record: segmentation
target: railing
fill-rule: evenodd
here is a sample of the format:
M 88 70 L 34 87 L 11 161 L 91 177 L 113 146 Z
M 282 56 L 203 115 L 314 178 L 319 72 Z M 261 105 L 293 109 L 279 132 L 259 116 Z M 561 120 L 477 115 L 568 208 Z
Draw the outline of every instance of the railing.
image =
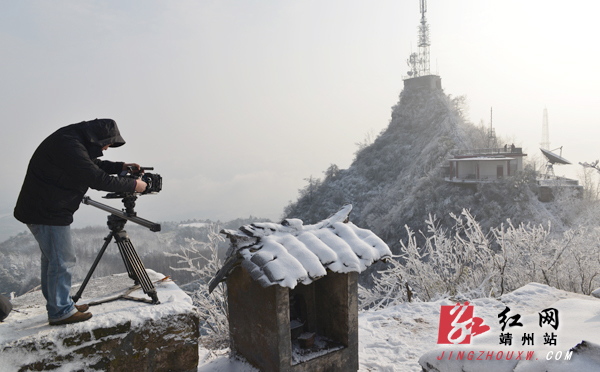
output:
M 471 184 L 486 183 L 490 183 L 498 180 L 497 178 L 481 177 L 478 179 L 474 177 L 451 177 L 447 176 L 443 178 L 445 179 L 445 181 L 454 183 Z
M 537 181 L 538 185 L 543 186 L 579 186 L 579 181 L 577 180 L 570 179 L 559 177 L 555 177 L 557 178 L 538 179 Z
M 495 148 L 469 149 L 455 150 L 453 152 L 454 155 L 476 155 L 476 154 L 480 155 L 487 154 L 485 155 L 496 154 L 522 154 L 522 148 L 517 147 L 505 146 L 507 147 Z

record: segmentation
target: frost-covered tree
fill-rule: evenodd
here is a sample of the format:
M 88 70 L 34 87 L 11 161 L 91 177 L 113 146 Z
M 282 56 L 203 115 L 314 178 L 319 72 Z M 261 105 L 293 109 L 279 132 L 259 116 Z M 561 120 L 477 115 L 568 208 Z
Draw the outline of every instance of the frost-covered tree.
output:
M 227 291 L 225 283 L 220 283 L 213 292 L 209 294 L 208 283 L 222 266 L 222 262 L 219 258 L 219 243 L 226 240 L 218 233 L 219 227 L 211 224 L 208 229 L 207 242 L 197 241 L 193 239 L 188 240 L 189 246 L 183 247 L 181 253 L 164 253 L 168 257 L 176 257 L 180 263 L 184 263 L 185 267 L 174 267 L 173 270 L 190 272 L 197 278 L 195 290 L 188 292 L 199 312 L 201 322 L 200 326 L 202 335 L 200 340 L 205 348 L 212 350 L 225 348 L 229 346 L 229 333 Z
M 514 225 L 510 220 L 486 233 L 474 217 L 466 209 L 460 216 L 452 215 L 455 225 L 450 229 L 441 228 L 434 217 L 427 218 L 427 232 L 419 232 L 424 238 L 420 244 L 413 231 L 407 227 L 408 240 L 402 243 L 401 255 L 387 268 L 374 275 L 372 288 L 360 287 L 361 308 L 377 308 L 411 300 L 428 301 L 450 297 L 456 300 L 470 300 L 483 297 L 498 297 L 532 282 L 537 282 L 568 291 L 589 294 L 600 285 L 600 228 L 595 225 L 582 225 L 559 234 L 551 234 L 552 227 L 550 223 L 545 225 L 525 224 Z
M 597 160 L 591 163 L 582 163 L 582 169 L 578 172 L 578 176 L 582 186 L 583 186 L 583 199 L 589 202 L 598 202 L 600 199 L 600 172 L 599 161 Z

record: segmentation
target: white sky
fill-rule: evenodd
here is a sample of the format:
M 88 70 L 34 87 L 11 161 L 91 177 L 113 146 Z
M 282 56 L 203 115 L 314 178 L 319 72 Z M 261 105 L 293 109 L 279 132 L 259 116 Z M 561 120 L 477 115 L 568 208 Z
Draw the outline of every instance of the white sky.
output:
M 128 145 L 107 151 L 105 159 L 132 161 L 153 167 L 165 179 L 162 193 L 140 199 L 137 210 L 144 218 L 161 221 L 194 218 L 228 219 L 254 215 L 278 220 L 287 201 L 294 200 L 309 175 L 318 176 L 332 163 L 347 169 L 358 143 L 372 130 L 377 133 L 388 125 L 392 106 L 397 103 L 410 52 L 416 50 L 417 28 L 420 17 L 418 0 L 277 1 L 273 0 L 221 1 L 18 1 L 0 0 L 0 122 L 2 126 L 0 215 L 12 212 L 31 154 L 45 137 L 61 126 L 105 116 L 116 120 Z M 600 57 L 595 38 L 600 34 L 600 2 L 589 1 L 575 3 L 538 1 L 498 0 L 429 0 L 427 18 L 430 26 L 432 72 L 439 71 L 446 94 L 468 95 L 471 121 L 489 123 L 489 110 L 493 106 L 496 134 L 513 137 L 530 154 L 537 154 L 541 136 L 543 108 L 548 107 L 551 149 L 564 145 L 562 155 L 573 163 L 600 159 L 600 150 L 595 146 L 600 130 L 594 104 L 598 104 L 600 79 L 593 67 Z M 76 225 L 104 224 L 104 213 L 84 205 L 76 215 Z M 578 165 L 556 169 L 575 177 Z

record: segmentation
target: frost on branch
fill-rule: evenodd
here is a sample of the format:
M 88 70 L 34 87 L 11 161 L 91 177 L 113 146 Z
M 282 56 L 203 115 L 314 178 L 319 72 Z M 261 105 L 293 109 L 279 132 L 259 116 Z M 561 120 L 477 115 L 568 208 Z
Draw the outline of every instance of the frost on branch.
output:
M 165 255 L 179 258 L 178 263 L 186 263 L 187 267 L 171 269 L 176 270 L 182 270 L 191 272 L 197 278 L 198 288 L 192 292 L 188 292 L 200 314 L 200 340 L 205 348 L 212 350 L 225 348 L 229 346 L 229 331 L 226 283 L 221 283 L 210 295 L 208 291 L 208 281 L 216 274 L 222 263 L 218 256 L 218 250 L 219 242 L 226 240 L 217 232 L 221 229 L 213 224 L 208 227 L 207 242 L 203 242 L 192 239 L 185 239 L 190 245 L 183 248 L 181 253 L 165 253 Z
M 406 227 L 408 238 L 401 242 L 401 253 L 388 268 L 374 276 L 374 285 L 372 289 L 360 288 L 361 308 L 378 308 L 411 300 L 428 301 L 449 297 L 459 300 L 464 300 L 485 297 L 498 297 L 532 282 L 540 282 L 567 291 L 589 294 L 600 286 L 600 256 L 598 252 L 598 242 L 600 238 L 600 230 L 593 224 L 583 225 L 552 236 L 550 222 L 546 228 L 542 225 L 522 224 L 514 226 L 510 220 L 486 233 L 469 211 L 464 210 L 460 216 L 451 215 L 455 222 L 453 228 L 447 230 L 439 227 L 434 216 L 426 220 L 427 233 L 419 232 L 424 239 L 417 240 L 414 231 Z M 423 245 L 417 243 L 424 240 Z

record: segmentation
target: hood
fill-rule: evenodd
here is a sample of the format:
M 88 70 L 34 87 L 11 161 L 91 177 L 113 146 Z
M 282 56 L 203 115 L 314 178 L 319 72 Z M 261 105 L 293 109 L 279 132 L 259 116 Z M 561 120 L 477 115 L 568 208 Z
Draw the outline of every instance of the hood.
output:
M 107 145 L 111 145 L 111 147 L 118 147 L 124 145 L 125 141 L 120 134 L 118 127 L 115 121 L 111 119 L 97 119 L 84 122 L 78 124 L 79 128 L 91 145 L 96 146 L 103 147 Z
M 96 119 L 94 120 L 81 122 L 61 129 L 62 130 L 75 130 L 84 141 L 84 144 L 91 158 L 97 158 L 103 156 L 102 148 L 107 145 L 111 145 L 111 147 L 118 147 L 124 145 L 125 141 L 120 134 L 118 127 L 115 121 L 111 119 Z

